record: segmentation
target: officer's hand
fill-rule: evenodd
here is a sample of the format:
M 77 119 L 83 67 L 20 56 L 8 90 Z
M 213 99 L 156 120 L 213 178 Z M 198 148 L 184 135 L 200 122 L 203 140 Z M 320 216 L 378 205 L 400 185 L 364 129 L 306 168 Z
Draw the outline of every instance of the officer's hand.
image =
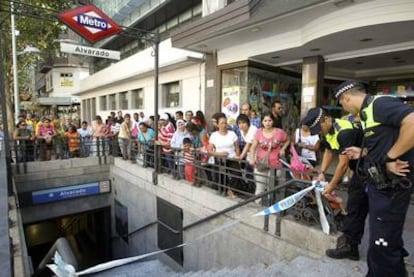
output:
M 361 155 L 361 153 L 362 149 L 358 147 L 353 146 L 345 149 L 342 153 L 343 155 L 347 155 L 348 158 L 352 160 L 354 159 L 358 159 Z
M 323 172 L 319 172 L 317 176 L 317 181 L 322 182 L 320 181 L 325 181 L 325 177 Z
M 408 161 L 404 161 L 397 159 L 397 160 L 393 162 L 389 162 L 385 164 L 388 171 L 398 176 L 405 176 L 410 172 L 409 168 L 409 164 Z
M 330 184 L 332 183 L 328 183 L 324 188 L 324 192 L 323 190 L 322 195 L 327 196 L 325 195 L 330 195 L 331 193 L 334 189 L 334 187 Z

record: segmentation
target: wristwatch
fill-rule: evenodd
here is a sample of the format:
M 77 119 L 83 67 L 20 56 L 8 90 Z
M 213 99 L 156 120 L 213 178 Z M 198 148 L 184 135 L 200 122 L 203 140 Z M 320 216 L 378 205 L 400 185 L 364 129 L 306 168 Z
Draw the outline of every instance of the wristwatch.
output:
M 394 162 L 398 159 L 396 158 L 392 158 L 388 156 L 388 155 L 387 153 L 384 157 L 383 161 L 385 162 L 383 163 L 386 163 Z

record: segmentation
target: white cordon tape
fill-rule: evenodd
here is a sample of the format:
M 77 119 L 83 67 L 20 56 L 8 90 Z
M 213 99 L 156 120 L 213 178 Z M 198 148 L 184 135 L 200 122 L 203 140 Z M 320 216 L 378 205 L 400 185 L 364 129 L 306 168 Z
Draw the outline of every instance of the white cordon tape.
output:
M 69 264 L 65 263 L 57 252 L 55 253 L 54 264 L 48 264 L 47 267 L 53 271 L 58 277 L 73 277 L 88 274 L 96 273 L 127 264 L 155 255 L 193 243 L 212 234 L 228 228 L 240 222 L 242 219 L 233 220 L 226 223 L 201 236 L 190 242 L 185 243 L 166 249 L 156 251 L 137 256 L 115 260 L 94 266 L 79 272 L 74 272 L 73 267 Z M 329 234 L 329 225 L 324 210 L 321 199 L 321 194 L 327 182 L 319 182 L 314 180 L 311 186 L 300 191 L 280 201 L 258 213 L 257 213 L 252 216 L 258 216 L 269 215 L 283 211 L 293 206 L 308 193 L 313 190 L 315 190 L 316 200 L 318 208 L 322 229 L 325 234 Z

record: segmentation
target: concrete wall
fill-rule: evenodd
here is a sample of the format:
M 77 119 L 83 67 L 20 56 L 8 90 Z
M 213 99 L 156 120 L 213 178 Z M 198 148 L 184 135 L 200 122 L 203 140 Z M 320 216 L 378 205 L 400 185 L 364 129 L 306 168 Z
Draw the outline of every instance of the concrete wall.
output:
M 110 202 L 113 206 L 115 200 L 119 201 L 122 205 L 127 206 L 128 210 L 128 232 L 130 233 L 144 226 L 156 221 L 156 196 L 153 192 L 154 185 L 148 181 L 152 179 L 151 171 L 125 161 L 122 165 L 112 167 L 110 175 L 113 186 L 113 192 Z M 128 239 L 128 244 L 123 240 L 119 238 L 115 231 L 115 219 L 112 222 L 112 236 L 117 238 L 113 240 L 112 250 L 113 249 L 114 258 L 120 258 L 142 254 L 157 250 L 157 239 L 156 224 L 131 235 Z M 115 218 L 114 211 L 112 208 L 112 218 Z M 123 166 L 129 169 L 124 171 Z
M 29 192 L 43 189 L 73 185 L 106 180 L 109 180 L 109 171 L 110 165 L 99 165 L 97 156 L 96 157 L 80 158 L 27 163 L 27 173 L 16 174 L 16 165 L 14 165 L 15 181 L 17 191 L 19 195 Z M 23 224 L 54 218 L 101 208 L 109 206 L 109 200 L 110 194 L 103 194 L 95 196 L 86 197 L 40 205 L 22 207 L 20 208 Z M 110 156 L 109 162 L 113 159 Z
M 334 246 L 336 239 L 336 235 L 326 236 L 318 227 L 314 228 L 306 227 L 289 219 L 282 219 L 281 237 L 275 236 L 275 216 L 271 216 L 269 232 L 263 232 L 263 217 L 251 217 L 259 210 L 250 204 L 227 214 L 185 231 L 184 236 L 184 242 L 189 243 L 184 249 L 184 270 L 195 270 L 217 268 L 227 266 L 234 267 L 240 265 L 252 265 L 260 263 L 271 263 L 277 260 L 290 260 L 299 255 L 306 255 L 317 257 L 324 255 L 325 248 Z M 165 175 L 160 175 L 158 179 L 158 186 L 152 185 L 152 171 L 116 158 L 111 169 L 111 179 L 114 185 L 113 195 L 119 201 L 128 207 L 129 232 L 156 219 L 156 196 L 160 197 L 183 209 L 184 217 L 184 226 L 233 205 L 237 202 L 221 196 L 211 189 L 204 187 L 195 187 L 184 181 L 176 181 Z M 122 245 L 125 252 L 117 255 L 137 255 L 157 250 L 156 235 L 156 227 L 151 227 L 147 232 L 137 233 L 130 241 L 128 247 L 119 240 L 114 241 L 113 247 L 117 248 Z M 162 261 L 179 270 L 179 268 L 168 256 L 162 255 Z M 202 237 L 218 228 L 221 229 L 208 236 Z M 224 224 L 233 224 L 230 228 L 222 228 Z
M 111 206 L 112 244 L 114 259 L 142 254 L 158 250 L 157 243 L 157 226 L 150 224 L 156 221 L 156 196 L 161 198 L 183 209 L 183 220 L 184 226 L 238 203 L 237 202 L 217 194 L 215 190 L 205 187 L 198 188 L 184 181 L 174 180 L 167 175 L 158 175 L 158 186 L 152 183 L 152 169 L 148 169 L 121 159 L 113 159 L 113 165 L 98 166 L 95 158 L 29 163 L 28 173 L 15 176 L 19 193 L 46 188 L 110 179 L 112 184 L 112 193 L 29 207 L 21 208 L 23 224 L 104 207 Z M 303 226 L 285 217 L 282 221 L 280 237 L 275 236 L 275 216 L 270 216 L 269 232 L 263 232 L 263 217 L 252 217 L 259 209 L 251 204 L 184 231 L 184 242 L 188 243 L 184 248 L 184 271 L 226 267 L 235 267 L 239 265 L 252 265 L 262 263 L 270 264 L 278 260 L 290 260 L 300 255 L 306 255 L 318 257 L 324 254 L 325 249 L 334 245 L 337 237 L 324 235 L 319 227 L 312 228 Z M 128 208 L 128 232 L 131 233 L 127 243 L 119 237 L 115 230 L 115 199 Z M 157 257 L 178 270 L 182 269 L 167 256 L 163 254 Z M 133 232 L 147 224 L 149 227 L 137 232 Z
M 8 195 L 9 197 L 7 174 L 6 162 L 4 150 L 0 152 L 0 215 L 0 232 L 3 236 L 0 236 L 0 268 L 2 269 L 2 273 L 6 276 L 12 275 L 13 270 L 12 259 L 12 254 L 10 250 L 10 240 L 9 235 L 10 229 L 9 222 L 9 218 Z M 0 141 L 0 148 L 4 149 L 3 141 Z

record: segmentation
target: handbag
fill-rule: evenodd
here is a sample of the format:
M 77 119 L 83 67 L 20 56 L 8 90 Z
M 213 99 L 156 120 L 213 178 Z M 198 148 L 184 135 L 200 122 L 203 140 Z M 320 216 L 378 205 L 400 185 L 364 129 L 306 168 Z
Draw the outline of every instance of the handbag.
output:
M 131 138 L 136 139 L 138 136 L 138 129 L 136 124 L 134 124 L 134 127 L 131 132 Z
M 260 172 L 264 172 L 270 169 L 269 160 L 269 156 L 271 149 L 271 144 L 269 144 L 268 148 L 265 155 L 259 160 L 256 161 L 256 169 Z
M 312 176 L 308 174 L 308 168 L 301 160 L 298 153 L 296 152 L 295 147 L 290 146 L 292 147 L 290 149 L 292 156 L 290 163 L 290 169 L 294 171 L 292 173 L 294 177 L 294 178 L 299 179 L 308 180 L 312 180 Z

